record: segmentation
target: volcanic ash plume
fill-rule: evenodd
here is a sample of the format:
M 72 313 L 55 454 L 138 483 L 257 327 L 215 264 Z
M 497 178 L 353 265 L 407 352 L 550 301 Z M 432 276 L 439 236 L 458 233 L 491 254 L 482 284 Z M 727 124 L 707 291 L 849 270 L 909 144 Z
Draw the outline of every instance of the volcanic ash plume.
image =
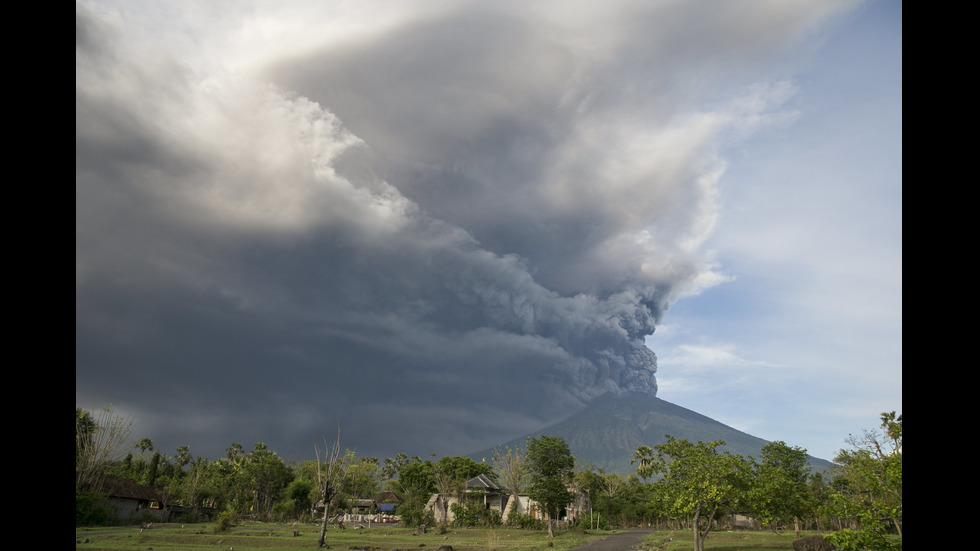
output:
M 673 300 L 722 280 L 701 245 L 714 226 L 716 183 L 724 167 L 715 154 L 721 136 L 743 133 L 764 121 L 788 94 L 786 85 L 730 85 L 753 74 L 752 56 L 778 49 L 788 36 L 735 29 L 744 40 L 727 41 L 731 19 L 721 10 L 696 10 L 696 4 L 625 2 L 556 10 L 552 19 L 514 3 L 413 4 L 360 2 L 346 7 L 279 2 L 238 11 L 180 4 L 76 3 L 76 395 L 81 399 L 139 395 L 129 406 L 179 420 L 183 404 L 207 404 L 220 419 L 242 419 L 253 431 L 300 432 L 320 423 L 323 411 L 345 411 L 367 427 L 400 422 L 435 428 L 451 420 L 485 439 L 554 416 L 609 390 L 657 391 L 655 355 L 643 344 Z M 695 17 L 714 42 L 699 41 L 695 56 L 674 56 L 689 38 L 673 32 L 677 17 Z M 782 30 L 815 18 L 805 9 L 759 4 L 744 9 L 784 10 Z M 743 91 L 737 98 L 713 94 L 716 82 Z

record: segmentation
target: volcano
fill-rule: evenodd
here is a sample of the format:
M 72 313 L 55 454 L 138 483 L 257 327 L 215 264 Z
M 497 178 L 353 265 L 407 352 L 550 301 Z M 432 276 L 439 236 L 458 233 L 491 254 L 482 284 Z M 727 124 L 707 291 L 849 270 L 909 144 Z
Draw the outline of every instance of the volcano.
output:
M 607 473 L 634 474 L 636 466 L 629 464 L 637 448 L 644 445 L 652 447 L 667 442 L 666 434 L 680 440 L 708 442 L 721 440 L 726 443 L 718 449 L 761 459 L 761 449 L 768 441 L 745 433 L 696 412 L 642 392 L 625 392 L 619 394 L 607 393 L 595 399 L 582 410 L 551 426 L 534 433 L 522 436 L 469 456 L 479 461 L 492 457 L 494 449 L 525 448 L 526 439 L 545 435 L 563 437 L 576 459 L 576 465 L 580 467 L 590 464 L 602 469 Z M 809 456 L 811 469 L 816 472 L 824 471 L 833 464 L 829 461 Z

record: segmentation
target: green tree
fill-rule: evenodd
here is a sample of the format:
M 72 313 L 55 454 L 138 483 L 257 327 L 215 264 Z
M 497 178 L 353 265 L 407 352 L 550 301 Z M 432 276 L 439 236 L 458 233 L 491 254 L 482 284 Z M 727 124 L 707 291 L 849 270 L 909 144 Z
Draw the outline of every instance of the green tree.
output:
M 448 473 L 455 480 L 465 482 L 479 475 L 489 475 L 493 474 L 493 467 L 489 464 L 482 462 L 478 462 L 469 457 L 463 456 L 444 456 L 438 460 L 438 471 Z
M 827 537 L 842 551 L 871 549 L 878 550 L 901 549 L 902 539 L 902 416 L 892 412 L 881 414 L 881 431 L 866 431 L 861 439 L 853 436 L 848 439 L 851 449 L 841 450 L 831 471 L 833 478 L 831 485 L 828 508 L 837 516 L 856 518 L 858 525 L 857 529 L 844 528 Z M 892 529 L 897 537 L 890 536 Z
M 240 480 L 248 491 L 252 511 L 261 518 L 266 519 L 270 517 L 273 505 L 284 489 L 293 479 L 294 475 L 277 454 L 269 449 L 264 443 L 259 442 L 254 445 L 254 449 L 245 456 L 240 473 Z
M 528 440 L 526 458 L 529 477 L 528 493 L 530 498 L 539 503 L 548 515 L 548 529 L 549 537 L 554 537 L 554 520 L 563 508 L 572 501 L 572 496 L 567 487 L 572 481 L 574 466 L 574 459 L 565 440 L 561 437 L 542 436 Z
M 800 520 L 809 515 L 812 508 L 811 493 L 808 485 L 810 470 L 806 450 L 798 447 L 790 447 L 780 440 L 765 444 L 761 450 L 761 463 L 755 466 L 755 485 L 753 489 L 753 511 L 756 519 L 774 529 L 792 522 L 794 526 L 796 537 L 800 537 Z
M 809 500 L 813 508 L 812 514 L 816 522 L 816 529 L 819 531 L 826 531 L 833 523 L 834 517 L 831 513 L 828 506 L 830 498 L 829 483 L 824 472 L 818 471 L 812 473 L 808 481 L 808 486 Z
M 397 488 L 403 493 L 407 495 L 416 494 L 425 496 L 428 500 L 428 496 L 435 491 L 434 475 L 436 467 L 432 461 L 428 460 L 422 461 L 417 455 L 399 468 L 397 475 Z
M 381 474 L 385 481 L 391 480 L 397 476 L 401 468 L 410 461 L 406 453 L 398 453 L 394 458 L 390 457 L 384 459 L 381 469 Z
M 183 472 L 184 468 L 190 463 L 193 458 L 189 450 L 189 446 L 184 445 L 178 447 L 176 456 L 174 457 L 174 461 L 179 471 Z
M 396 492 L 403 497 L 403 501 L 398 507 L 398 513 L 404 523 L 409 526 L 419 526 L 432 520 L 426 511 L 425 506 L 430 496 L 436 491 L 435 480 L 436 464 L 429 460 L 422 461 L 417 455 L 400 463 L 394 485 Z
M 154 451 L 154 446 L 152 440 L 149 438 L 141 438 L 134 447 L 138 448 L 141 452 L 141 455 L 145 454 L 148 451 Z
M 239 458 L 245 455 L 244 449 L 241 443 L 232 443 L 226 451 L 226 455 L 227 459 L 234 461 Z
M 313 484 L 308 480 L 300 478 L 295 478 L 286 488 L 283 493 L 283 499 L 274 506 L 274 509 L 281 520 L 286 521 L 297 520 L 303 517 L 309 518 L 312 505 L 310 497 L 313 492 L 314 488 Z
M 368 498 L 377 494 L 380 490 L 379 483 L 380 472 L 377 458 L 371 457 L 362 457 L 353 461 L 344 480 L 342 490 L 345 495 L 353 499 Z
M 193 504 L 195 518 L 199 513 L 199 507 L 205 507 L 211 509 L 226 509 L 237 501 L 240 474 L 234 463 L 226 458 L 220 458 L 213 460 L 199 458 L 191 464 L 191 471 L 187 479 L 188 484 L 184 494 Z
M 633 503 L 633 495 L 627 496 L 625 491 L 628 483 L 627 478 L 615 473 L 607 473 L 602 469 L 592 465 L 588 465 L 575 474 L 576 487 L 587 495 L 590 503 L 589 518 L 584 520 L 588 522 L 587 526 L 591 528 L 600 526 L 600 523 L 621 524 L 628 524 L 633 518 L 627 520 L 626 516 L 633 516 L 635 506 L 650 501 L 644 498 Z M 635 476 L 630 475 L 633 480 L 637 480 Z
M 660 488 L 662 503 L 673 513 L 691 520 L 696 551 L 704 551 L 704 543 L 718 514 L 725 510 L 733 512 L 740 506 L 739 501 L 747 492 L 751 478 L 751 463 L 742 456 L 718 452 L 717 447 L 724 445 L 723 441 L 693 444 L 686 440 L 678 440 L 667 434 L 668 442 L 656 446 L 656 456 L 651 463 L 652 472 L 660 476 L 660 480 L 655 484 Z
M 161 467 L 161 463 L 165 462 L 163 457 L 159 452 L 155 452 L 151 458 L 144 480 L 144 484 L 150 486 L 155 486 L 160 475 Z

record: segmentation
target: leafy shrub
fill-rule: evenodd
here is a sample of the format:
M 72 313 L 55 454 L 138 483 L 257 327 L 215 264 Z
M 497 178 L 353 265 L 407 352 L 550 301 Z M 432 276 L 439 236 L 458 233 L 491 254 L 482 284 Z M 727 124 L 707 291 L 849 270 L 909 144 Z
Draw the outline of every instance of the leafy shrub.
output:
M 866 549 L 873 549 L 879 551 L 901 551 L 902 547 L 902 540 L 896 537 L 887 535 L 881 532 L 877 532 L 869 530 L 864 531 L 858 530 L 843 529 L 826 536 L 826 539 L 836 546 L 839 551 L 858 551 Z
M 486 514 L 484 518 L 484 525 L 490 527 L 497 527 L 502 526 L 502 514 L 498 511 L 494 509 L 486 510 Z
M 577 526 L 584 530 L 609 530 L 610 526 L 606 516 L 600 516 L 593 516 L 592 518 L 586 517 L 579 520 Z
M 502 522 L 501 512 L 493 509 L 487 509 L 483 503 L 475 501 L 471 501 L 462 506 L 455 503 L 451 504 L 450 508 L 454 516 L 453 525 L 459 527 L 471 527 L 478 526 L 493 527 L 500 526 Z
M 109 524 L 109 511 L 103 504 L 104 495 L 91 493 L 76 493 L 76 526 L 101 526 Z
M 450 508 L 454 516 L 453 525 L 459 527 L 472 527 L 477 525 L 479 520 L 479 512 L 474 510 L 470 503 L 463 507 L 456 503 L 451 503 Z
M 232 507 L 230 505 L 228 508 L 218 514 L 215 519 L 214 530 L 217 533 L 224 532 L 231 528 L 236 523 L 236 515 Z
M 409 500 L 399 505 L 396 509 L 396 514 L 401 518 L 401 522 L 406 526 L 417 526 L 426 525 L 431 527 L 436 525 L 434 515 L 432 511 L 427 509 L 420 503 Z
M 287 498 L 274 504 L 272 511 L 273 517 L 277 522 L 287 522 L 297 520 L 304 514 L 304 510 L 299 509 L 295 500 Z
M 546 528 L 545 524 L 530 514 L 516 514 L 509 517 L 507 523 L 509 526 L 521 529 L 537 530 L 541 530 Z

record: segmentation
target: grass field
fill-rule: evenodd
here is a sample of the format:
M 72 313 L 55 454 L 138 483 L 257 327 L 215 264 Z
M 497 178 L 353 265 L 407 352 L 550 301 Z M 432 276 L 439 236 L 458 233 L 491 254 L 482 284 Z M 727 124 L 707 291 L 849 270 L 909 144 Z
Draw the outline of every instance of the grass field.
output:
M 106 527 L 76 528 L 76 548 L 90 551 L 131 550 L 175 551 L 220 550 L 270 550 L 283 551 L 316 549 L 320 526 L 310 524 L 248 523 L 217 534 L 211 524 L 154 524 L 152 528 L 141 531 L 139 527 Z M 327 529 L 326 542 L 331 549 L 345 550 L 358 548 L 371 551 L 412 550 L 424 549 L 434 551 L 442 545 L 451 545 L 455 551 L 469 551 L 484 550 L 495 551 L 567 550 L 593 539 L 601 537 L 601 533 L 587 534 L 579 530 L 558 532 L 554 539 L 547 538 L 547 531 L 496 529 L 452 529 L 442 536 L 433 530 L 421 536 L 412 535 L 414 530 L 393 525 L 383 525 L 362 529 L 339 529 L 333 525 Z
M 711 531 L 705 541 L 705 549 L 712 551 L 745 551 L 750 550 L 793 551 L 793 541 L 798 539 L 792 531 L 781 533 L 775 533 L 771 531 L 738 531 Z M 647 549 L 661 549 L 666 537 L 672 538 L 666 547 L 666 551 L 692 551 L 694 547 L 692 530 L 682 531 L 656 531 L 646 539 Z M 818 532 L 803 532 L 801 537 L 817 533 Z
M 91 551 L 223 551 L 265 550 L 286 551 L 315 549 L 320 527 L 312 524 L 278 524 L 257 522 L 238 526 L 221 533 L 216 533 L 212 524 L 158 524 L 141 531 L 139 526 L 76 528 L 76 549 Z M 442 545 L 451 545 L 454 551 L 558 551 L 567 550 L 610 533 L 569 530 L 557 532 L 554 539 L 548 538 L 546 531 L 499 529 L 453 529 L 443 536 L 433 531 L 417 537 L 410 528 L 388 525 L 360 529 L 329 527 L 326 539 L 329 549 L 374 551 L 419 550 L 435 551 Z M 766 531 L 714 531 L 706 541 L 706 549 L 713 551 L 744 551 L 751 550 L 792 551 L 792 542 L 797 538 L 791 533 L 776 534 Z M 669 551 L 687 551 L 695 549 L 690 531 L 663 531 L 653 532 L 646 540 L 646 549 L 665 549 Z M 671 538 L 666 547 L 662 547 L 666 537 Z

